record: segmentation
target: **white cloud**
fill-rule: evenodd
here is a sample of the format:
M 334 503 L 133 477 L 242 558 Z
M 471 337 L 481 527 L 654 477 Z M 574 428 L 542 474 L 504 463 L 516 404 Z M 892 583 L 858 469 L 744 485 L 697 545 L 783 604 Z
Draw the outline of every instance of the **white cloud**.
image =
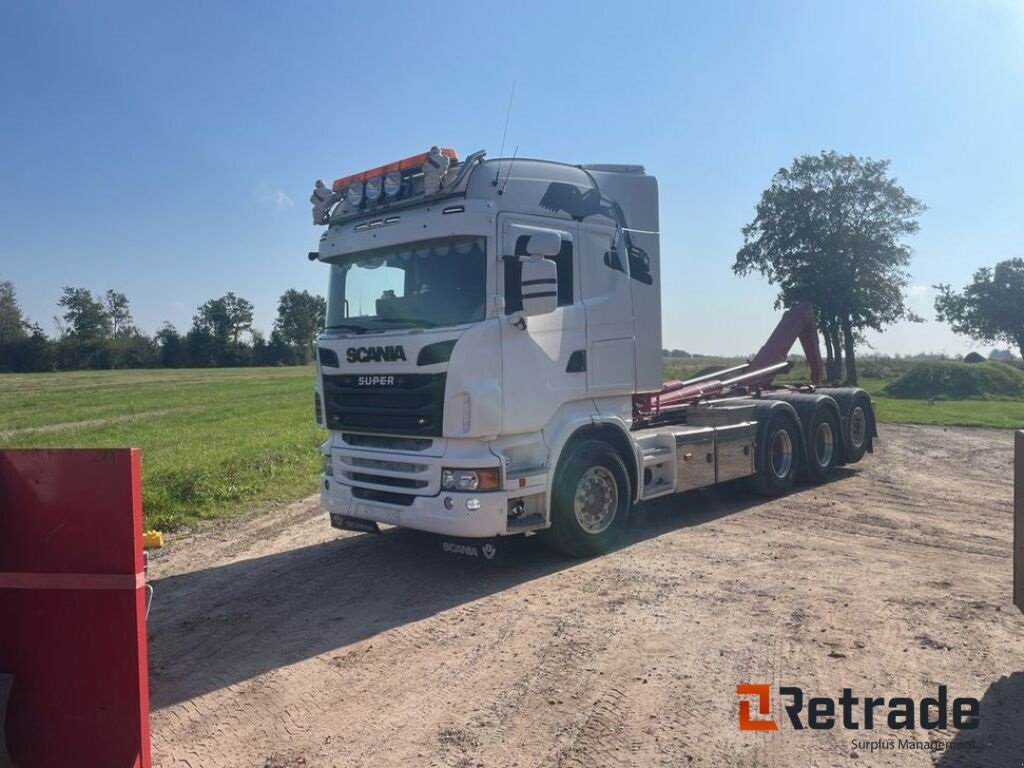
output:
M 934 298 L 937 292 L 931 285 L 925 284 L 912 284 L 907 287 L 906 292 L 907 304 L 911 310 L 919 314 L 931 313 L 934 308 Z
M 283 190 L 271 187 L 265 184 L 260 184 L 253 193 L 253 199 L 260 203 L 270 204 L 280 211 L 286 210 L 294 207 L 295 203 Z

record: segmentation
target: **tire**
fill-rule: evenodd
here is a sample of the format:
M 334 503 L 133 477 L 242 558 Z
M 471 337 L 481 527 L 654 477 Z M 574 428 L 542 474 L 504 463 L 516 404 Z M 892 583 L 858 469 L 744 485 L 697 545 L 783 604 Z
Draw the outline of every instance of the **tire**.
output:
M 836 466 L 842 446 L 842 435 L 839 428 L 839 421 L 832 409 L 820 406 L 814 413 L 807 442 L 807 460 L 801 466 L 801 479 L 811 483 L 821 483 L 828 479 Z
M 862 392 L 855 395 L 850 405 L 850 410 L 847 416 L 845 433 L 846 437 L 846 461 L 851 464 L 860 461 L 871 446 L 873 426 L 873 419 L 870 399 Z
M 579 559 L 609 552 L 618 544 L 625 526 L 632 497 L 628 473 L 620 456 L 606 443 L 595 440 L 586 440 L 571 448 L 571 452 L 556 471 L 552 496 L 552 525 L 545 533 L 548 545 L 560 552 Z
M 758 449 L 758 468 L 752 484 L 755 491 L 760 494 L 773 497 L 785 495 L 793 486 L 800 462 L 800 438 L 798 429 L 792 417 L 787 413 L 777 413 L 771 417 L 764 434 L 764 439 Z

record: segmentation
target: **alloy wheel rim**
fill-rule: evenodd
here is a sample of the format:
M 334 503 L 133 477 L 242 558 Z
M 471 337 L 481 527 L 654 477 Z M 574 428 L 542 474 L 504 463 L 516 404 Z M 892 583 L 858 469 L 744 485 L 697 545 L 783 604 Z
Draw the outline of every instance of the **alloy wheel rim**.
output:
M 831 424 L 827 421 L 823 421 L 818 426 L 815 435 L 815 454 L 819 467 L 826 467 L 830 465 L 832 460 L 834 448 L 834 436 Z
M 781 428 L 775 434 L 772 440 L 770 455 L 772 473 L 780 480 L 788 477 L 791 471 L 793 463 L 793 447 L 792 440 L 787 430 Z
M 574 496 L 574 511 L 577 522 L 584 531 L 593 535 L 599 534 L 606 530 L 613 522 L 618 505 L 618 488 L 614 477 L 608 469 L 602 466 L 595 466 L 586 470 L 578 482 Z
M 864 443 L 866 435 L 867 421 L 865 413 L 861 406 L 856 406 L 852 412 L 850 418 L 850 440 L 853 447 L 859 449 Z

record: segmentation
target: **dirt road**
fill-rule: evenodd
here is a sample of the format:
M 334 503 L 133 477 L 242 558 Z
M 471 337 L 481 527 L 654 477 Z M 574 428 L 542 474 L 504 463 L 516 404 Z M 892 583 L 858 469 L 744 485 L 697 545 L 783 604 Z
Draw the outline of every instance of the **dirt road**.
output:
M 844 766 L 867 765 L 1016 766 L 1024 759 L 1024 617 L 1011 605 L 1011 432 L 889 425 L 875 454 L 825 486 L 802 488 L 784 499 L 765 502 L 736 489 L 691 493 L 638 508 L 626 547 L 603 558 L 577 563 L 549 553 L 535 540 L 521 540 L 500 567 L 451 559 L 418 534 L 393 529 L 380 537 L 333 532 L 311 499 L 249 522 L 174 541 L 150 566 L 157 597 L 149 620 L 153 746 L 156 766 L 368 766 Z M 929 696 L 941 682 L 954 695 L 981 698 L 981 728 L 930 736 L 976 747 L 941 754 L 852 743 L 909 736 L 895 731 L 791 730 L 776 702 L 772 712 L 782 724 L 776 733 L 738 731 L 735 685 L 743 681 L 802 686 L 808 695 L 838 696 L 844 686 L 859 696 Z M 930 733 L 917 729 L 909 737 L 927 741 Z

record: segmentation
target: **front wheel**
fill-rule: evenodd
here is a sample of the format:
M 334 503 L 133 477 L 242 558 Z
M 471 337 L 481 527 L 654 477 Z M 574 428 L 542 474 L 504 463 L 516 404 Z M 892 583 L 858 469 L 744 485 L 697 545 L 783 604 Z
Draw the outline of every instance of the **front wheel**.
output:
M 798 468 L 800 455 L 800 443 L 798 431 L 793 419 L 787 413 L 776 413 L 769 422 L 764 434 L 764 439 L 759 448 L 757 472 L 753 479 L 753 489 L 764 496 L 781 496 L 792 488 Z
M 609 445 L 600 441 L 590 440 L 575 445 L 556 473 L 552 497 L 552 523 L 545 535 L 551 546 L 562 553 L 575 557 L 586 557 L 606 553 L 618 543 L 625 525 L 631 500 L 631 491 L 628 474 L 621 458 Z

